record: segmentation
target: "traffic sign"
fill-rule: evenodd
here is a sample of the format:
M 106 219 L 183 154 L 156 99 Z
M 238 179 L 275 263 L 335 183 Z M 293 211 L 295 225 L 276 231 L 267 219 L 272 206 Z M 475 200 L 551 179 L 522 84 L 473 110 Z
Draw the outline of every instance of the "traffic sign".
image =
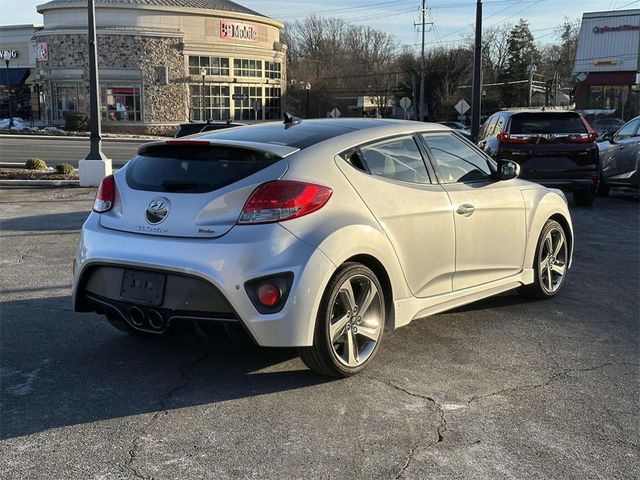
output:
M 330 113 L 329 115 L 333 118 L 338 118 L 341 116 L 341 112 L 340 111 L 336 106 Z
M 463 115 L 470 109 L 470 105 L 463 99 L 461 99 L 454 107 L 456 111 L 458 111 L 459 114 Z
M 401 98 L 399 103 L 401 107 L 402 108 L 406 110 L 407 109 L 410 107 L 412 102 L 411 101 L 408 97 L 404 96 L 406 97 Z
M 245 101 L 248 99 L 248 95 L 244 94 L 234 94 L 233 93 L 232 98 L 234 101 Z

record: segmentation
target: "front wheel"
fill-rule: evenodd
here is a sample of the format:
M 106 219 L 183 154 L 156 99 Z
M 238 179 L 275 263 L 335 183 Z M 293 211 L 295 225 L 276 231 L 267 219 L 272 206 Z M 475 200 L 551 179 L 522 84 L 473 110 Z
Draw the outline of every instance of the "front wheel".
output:
M 303 347 L 298 349 L 301 360 L 312 370 L 321 374 L 336 377 L 348 377 L 364 369 L 371 361 L 378 349 L 382 337 L 385 324 L 385 302 L 382 288 L 375 274 L 366 266 L 356 263 L 347 263 L 340 268 L 329 283 L 321 301 L 315 327 L 312 347 Z
M 554 220 L 547 220 L 539 238 L 534 261 L 534 282 L 529 285 L 522 286 L 519 291 L 524 296 L 529 298 L 544 299 L 553 297 L 559 292 L 564 283 L 568 269 L 569 253 L 566 234 L 562 226 Z

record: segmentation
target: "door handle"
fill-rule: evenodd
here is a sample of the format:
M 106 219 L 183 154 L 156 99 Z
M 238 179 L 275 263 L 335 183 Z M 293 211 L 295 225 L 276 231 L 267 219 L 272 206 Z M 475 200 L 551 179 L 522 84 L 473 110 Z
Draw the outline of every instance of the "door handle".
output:
M 472 205 L 468 204 L 463 204 L 458 207 L 457 212 L 457 213 L 466 217 L 470 216 L 474 213 L 475 209 L 476 208 Z

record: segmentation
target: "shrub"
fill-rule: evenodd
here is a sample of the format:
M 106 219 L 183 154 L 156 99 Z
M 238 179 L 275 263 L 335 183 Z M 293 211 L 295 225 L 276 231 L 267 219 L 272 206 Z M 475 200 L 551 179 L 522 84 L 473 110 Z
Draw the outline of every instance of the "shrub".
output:
M 47 166 L 46 162 L 42 159 L 38 158 L 32 158 L 26 161 L 26 169 L 33 170 L 46 170 Z
M 68 112 L 64 114 L 65 125 L 65 129 L 71 131 L 84 131 L 88 130 L 88 116 L 83 113 L 72 113 Z
M 74 169 L 74 168 L 71 164 L 65 163 L 58 163 L 55 168 L 56 172 L 67 175 L 73 173 Z

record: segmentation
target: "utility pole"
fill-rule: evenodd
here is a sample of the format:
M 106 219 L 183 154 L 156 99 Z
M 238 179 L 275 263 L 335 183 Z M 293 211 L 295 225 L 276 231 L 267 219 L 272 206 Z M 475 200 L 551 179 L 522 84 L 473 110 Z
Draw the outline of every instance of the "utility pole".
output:
M 94 0 L 88 0 L 88 35 L 89 69 L 90 127 L 90 151 L 86 158 L 79 161 L 79 182 L 81 186 L 98 186 L 104 177 L 111 174 L 112 170 L 112 162 L 104 154 L 101 149 L 101 114 L 99 106 L 100 99 L 97 57 L 97 38 L 95 20 L 95 9 Z
M 476 9 L 476 24 L 474 46 L 474 61 L 473 78 L 472 101 L 472 106 L 471 135 L 474 141 L 477 139 L 480 127 L 482 85 L 481 84 L 481 73 L 482 65 L 481 61 L 482 53 L 482 0 L 477 0 Z
M 421 64 L 420 85 L 419 112 L 419 121 L 425 121 L 425 117 L 427 116 L 427 111 L 425 99 L 426 64 L 425 53 L 425 41 L 426 25 L 431 24 L 426 22 L 426 15 L 429 11 L 426 7 L 426 0 L 422 0 L 421 15 L 421 21 L 419 25 L 421 26 L 421 36 L 422 40 L 421 45 Z
M 536 71 L 536 67 L 533 63 L 533 59 L 531 59 L 528 68 L 527 68 L 529 76 L 528 77 L 528 92 L 527 107 L 531 107 L 532 101 L 533 79 L 534 72 Z

